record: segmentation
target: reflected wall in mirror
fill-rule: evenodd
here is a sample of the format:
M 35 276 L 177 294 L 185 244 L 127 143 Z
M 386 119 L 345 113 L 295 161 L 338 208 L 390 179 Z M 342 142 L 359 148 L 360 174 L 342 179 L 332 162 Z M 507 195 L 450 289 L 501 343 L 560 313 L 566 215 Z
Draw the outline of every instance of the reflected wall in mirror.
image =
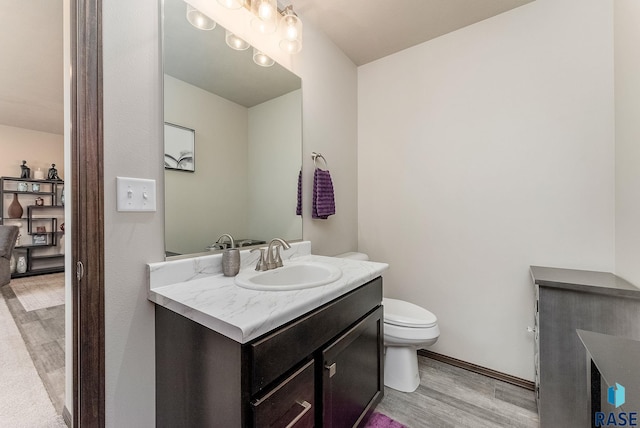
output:
M 242 51 L 232 50 L 225 42 L 225 29 L 219 26 L 209 31 L 198 30 L 186 20 L 186 3 L 182 0 L 164 0 L 163 45 L 164 69 L 164 122 L 195 130 L 195 152 L 197 156 L 197 167 L 193 173 L 165 169 L 165 247 L 168 256 L 202 253 L 223 233 L 229 233 L 237 240 L 268 241 L 276 236 L 289 240 L 302 239 L 302 219 L 296 213 L 297 181 L 302 161 L 302 104 L 301 79 L 277 63 L 270 67 L 260 67 L 253 62 L 252 48 Z

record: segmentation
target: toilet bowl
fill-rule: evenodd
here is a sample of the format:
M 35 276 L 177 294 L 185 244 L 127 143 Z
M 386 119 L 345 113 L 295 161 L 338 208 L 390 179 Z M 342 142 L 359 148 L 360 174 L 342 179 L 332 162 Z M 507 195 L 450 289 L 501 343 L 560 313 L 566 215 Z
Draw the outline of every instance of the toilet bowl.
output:
M 417 350 L 435 344 L 440 334 L 436 316 L 424 308 L 405 301 L 383 297 L 384 317 L 385 372 L 385 385 L 394 389 L 405 392 L 414 392 L 420 384 L 417 356 Z
M 436 315 L 417 305 L 405 301 L 383 297 L 384 323 L 384 344 L 385 348 L 384 381 L 385 386 L 404 392 L 414 392 L 420 384 L 417 356 L 417 350 L 435 344 L 440 334 Z M 339 257 L 361 260 L 368 260 L 368 255 L 361 253 L 352 252 L 339 255 Z

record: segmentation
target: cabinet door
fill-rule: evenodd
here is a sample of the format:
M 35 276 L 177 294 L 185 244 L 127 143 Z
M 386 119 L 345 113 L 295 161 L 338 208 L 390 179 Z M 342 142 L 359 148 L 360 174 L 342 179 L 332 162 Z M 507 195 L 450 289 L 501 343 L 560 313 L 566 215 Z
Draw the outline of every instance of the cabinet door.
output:
M 378 306 L 382 300 L 382 278 L 379 277 L 286 325 L 247 345 L 249 356 L 250 394 L 254 396 L 285 373 L 348 329 Z
M 254 428 L 265 428 L 269 427 L 280 428 L 310 428 L 314 426 L 314 364 L 313 360 L 306 364 L 261 398 L 252 402 L 253 424 Z
M 327 428 L 350 427 L 357 426 L 366 420 L 375 406 L 381 399 L 383 395 L 383 310 L 379 307 L 356 324 L 323 351 L 323 380 L 322 389 L 323 399 L 322 426 Z

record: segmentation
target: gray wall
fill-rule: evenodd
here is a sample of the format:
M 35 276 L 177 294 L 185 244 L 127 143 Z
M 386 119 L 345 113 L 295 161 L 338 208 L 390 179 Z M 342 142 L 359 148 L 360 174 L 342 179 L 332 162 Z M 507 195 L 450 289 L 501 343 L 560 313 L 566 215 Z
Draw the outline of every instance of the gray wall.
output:
M 640 57 L 637 52 L 640 41 L 640 3 L 633 0 L 616 0 L 614 4 L 615 42 L 615 95 L 616 129 L 616 273 L 634 284 L 640 286 L 640 167 L 640 120 Z

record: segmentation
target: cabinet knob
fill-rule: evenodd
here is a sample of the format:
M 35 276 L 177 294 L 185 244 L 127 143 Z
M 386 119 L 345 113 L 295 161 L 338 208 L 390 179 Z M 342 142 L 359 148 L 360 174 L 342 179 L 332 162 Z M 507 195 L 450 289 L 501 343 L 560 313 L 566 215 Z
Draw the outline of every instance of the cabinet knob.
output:
M 336 369 L 336 364 L 335 362 L 330 365 L 325 365 L 325 369 L 329 371 L 329 376 L 330 378 L 334 376 L 336 373 L 337 367 Z

